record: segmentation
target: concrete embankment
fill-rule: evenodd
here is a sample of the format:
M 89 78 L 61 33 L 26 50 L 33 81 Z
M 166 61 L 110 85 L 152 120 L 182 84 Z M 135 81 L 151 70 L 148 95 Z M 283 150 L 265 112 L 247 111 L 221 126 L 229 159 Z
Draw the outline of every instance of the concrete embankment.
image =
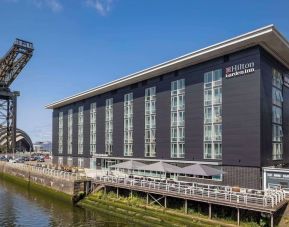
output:
M 56 197 L 60 199 L 68 200 L 74 202 L 80 194 L 84 193 L 86 189 L 88 181 L 86 180 L 76 179 L 67 175 L 63 176 L 55 174 L 53 175 L 48 173 L 45 169 L 37 168 L 32 166 L 28 166 L 23 164 L 17 164 L 5 162 L 0 161 L 0 176 L 6 180 L 16 183 L 20 185 L 29 187 L 29 189 L 38 191 L 41 193 L 49 194 Z

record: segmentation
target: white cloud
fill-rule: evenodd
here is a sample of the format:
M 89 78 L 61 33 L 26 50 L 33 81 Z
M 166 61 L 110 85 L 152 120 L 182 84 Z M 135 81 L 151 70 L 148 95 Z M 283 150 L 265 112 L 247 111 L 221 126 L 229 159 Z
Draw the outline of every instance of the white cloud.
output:
M 56 12 L 60 12 L 64 7 L 64 3 L 66 3 L 66 1 L 62 0 L 0 0 L 0 2 L 13 3 L 18 3 L 21 1 L 25 1 L 29 4 L 31 4 L 38 8 L 49 8 L 51 11 Z M 87 7 L 90 7 L 96 10 L 100 15 L 104 16 L 108 14 L 111 10 L 114 1 L 116 0 L 78 0 L 78 1 L 83 3 L 84 2 Z
M 108 12 L 110 12 L 113 1 L 114 0 L 85 0 L 86 5 L 89 7 L 91 7 L 95 9 L 99 14 L 103 16 L 107 15 Z
M 28 0 L 30 1 L 35 5 L 40 8 L 44 7 L 48 7 L 50 9 L 54 12 L 58 12 L 62 10 L 62 4 L 58 1 L 60 0 Z
M 59 0 L 26 0 L 29 4 L 33 4 L 35 6 L 39 8 L 44 8 L 44 7 L 48 8 L 54 12 L 58 12 L 62 10 L 63 7 Z M 13 3 L 17 3 L 21 1 L 19 0 L 1 0 L 4 2 Z

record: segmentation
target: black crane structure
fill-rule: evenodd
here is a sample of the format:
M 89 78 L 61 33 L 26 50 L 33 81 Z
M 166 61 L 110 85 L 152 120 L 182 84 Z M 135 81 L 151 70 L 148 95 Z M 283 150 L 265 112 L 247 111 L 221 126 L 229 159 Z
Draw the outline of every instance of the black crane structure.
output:
M 11 152 L 14 154 L 16 151 L 16 131 L 17 109 L 17 98 L 21 93 L 18 91 L 11 91 L 10 86 L 14 81 L 31 58 L 33 54 L 34 49 L 32 43 L 20 39 L 16 39 L 9 51 L 0 59 L 0 128 L 7 131 L 2 135 L 7 137 L 7 142 L 5 147 L 0 146 L 0 153 L 6 150 L 6 153 Z

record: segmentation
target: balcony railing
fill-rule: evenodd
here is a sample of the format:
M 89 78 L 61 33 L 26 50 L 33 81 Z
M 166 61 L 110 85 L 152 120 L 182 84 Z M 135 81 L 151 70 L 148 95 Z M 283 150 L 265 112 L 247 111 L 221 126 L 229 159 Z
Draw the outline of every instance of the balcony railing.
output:
M 107 175 L 109 176 L 96 176 L 95 180 L 98 182 L 109 183 L 119 187 L 122 185 L 131 189 L 135 188 L 137 189 L 150 190 L 154 193 L 156 191 L 160 193 L 170 193 L 170 195 L 177 195 L 185 196 L 189 198 L 192 197 L 202 198 L 210 202 L 210 200 L 218 201 L 222 202 L 226 202 L 233 205 L 238 204 L 254 207 L 272 208 L 276 206 L 285 199 L 286 195 L 286 191 L 280 190 L 264 190 L 266 191 L 259 190 L 240 188 L 240 192 L 235 192 L 232 187 L 228 186 L 215 185 L 198 183 L 193 182 L 193 183 L 177 181 L 171 182 L 170 183 L 164 180 L 144 180 L 136 178 L 129 178 L 123 177 L 113 176 Z

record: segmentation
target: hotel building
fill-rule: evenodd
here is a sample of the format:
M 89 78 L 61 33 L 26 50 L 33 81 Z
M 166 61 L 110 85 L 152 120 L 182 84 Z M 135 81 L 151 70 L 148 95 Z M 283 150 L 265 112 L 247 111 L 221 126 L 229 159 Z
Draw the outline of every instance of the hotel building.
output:
M 289 43 L 274 26 L 270 25 L 188 54 L 130 75 L 50 104 L 45 107 L 53 110 L 53 163 L 91 168 L 105 169 L 114 164 L 130 159 L 151 163 L 161 160 L 181 167 L 195 163 L 206 164 L 223 170 L 226 174 L 212 179 L 189 178 L 194 180 L 236 186 L 255 188 L 262 188 L 262 166 L 286 166 L 289 161 Z

